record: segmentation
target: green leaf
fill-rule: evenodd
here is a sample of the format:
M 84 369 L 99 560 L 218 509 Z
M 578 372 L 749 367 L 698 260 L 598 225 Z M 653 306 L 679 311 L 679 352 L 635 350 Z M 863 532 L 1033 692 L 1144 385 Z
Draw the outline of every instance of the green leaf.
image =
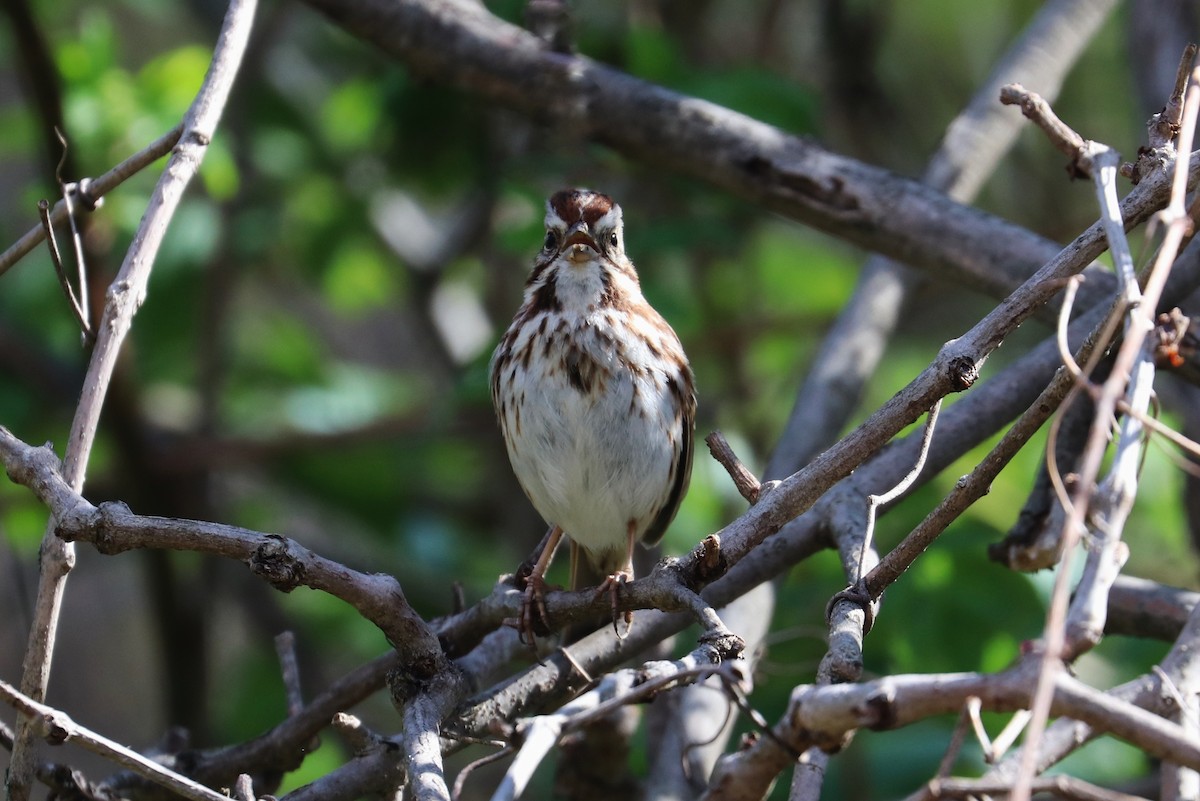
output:
M 138 74 L 137 82 L 145 103 L 153 109 L 156 115 L 173 119 L 182 118 L 192 103 L 203 81 L 212 57 L 211 49 L 195 45 L 187 45 L 168 52 L 148 62 Z
M 323 291 L 334 309 L 345 315 L 359 316 L 371 310 L 393 306 L 398 294 L 398 266 L 394 260 L 386 257 L 377 245 L 361 239 L 352 239 L 337 248 L 323 275 Z
M 364 80 L 352 80 L 339 85 L 326 99 L 320 118 L 322 132 L 325 138 L 337 152 L 357 151 L 366 148 L 376 135 L 380 126 L 383 104 L 378 86 L 375 82 Z

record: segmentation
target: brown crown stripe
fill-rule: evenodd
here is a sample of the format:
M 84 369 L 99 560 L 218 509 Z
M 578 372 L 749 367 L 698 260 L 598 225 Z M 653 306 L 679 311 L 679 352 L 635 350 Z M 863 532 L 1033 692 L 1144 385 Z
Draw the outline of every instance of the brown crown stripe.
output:
M 550 208 L 568 225 L 583 220 L 590 228 L 616 205 L 609 196 L 600 193 L 576 190 L 563 190 L 553 195 L 549 201 Z

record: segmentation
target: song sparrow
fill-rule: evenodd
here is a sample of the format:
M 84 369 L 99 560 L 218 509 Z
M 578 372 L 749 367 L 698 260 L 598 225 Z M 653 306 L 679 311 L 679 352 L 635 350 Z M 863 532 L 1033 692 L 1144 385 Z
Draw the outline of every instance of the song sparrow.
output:
M 634 265 L 624 253 L 621 207 L 604 194 L 580 189 L 556 192 L 547 202 L 545 239 L 525 287 L 523 303 L 493 355 L 490 366 L 492 398 L 514 471 L 529 500 L 552 528 L 528 580 L 519 631 L 531 633 L 533 603 L 543 612 L 544 575 L 563 532 L 571 540 L 572 588 L 577 589 L 583 570 L 579 550 L 599 575 L 607 575 L 596 592 L 611 591 L 615 623 L 618 587 L 633 577 L 632 557 L 635 541 L 656 544 L 675 515 L 690 480 L 696 402 L 691 368 L 675 331 L 643 297 Z

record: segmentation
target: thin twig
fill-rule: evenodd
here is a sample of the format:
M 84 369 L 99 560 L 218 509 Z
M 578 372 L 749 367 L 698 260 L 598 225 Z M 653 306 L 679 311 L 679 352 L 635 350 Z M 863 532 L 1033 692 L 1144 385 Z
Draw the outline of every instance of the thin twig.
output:
M 1056 339 L 1059 349 L 1060 356 L 1064 364 L 1071 373 L 1077 380 L 1083 378 L 1083 371 L 1072 355 L 1067 335 L 1073 307 L 1078 288 L 1084 279 L 1080 274 L 1072 277 L 1068 280 L 1064 293 L 1060 309 L 1056 331 Z
M 62 155 L 55 171 L 55 178 L 60 188 L 72 237 L 80 299 L 82 300 L 81 313 L 84 344 L 94 344 L 95 335 L 91 325 L 87 273 L 84 258 L 84 250 L 72 198 L 76 192 L 83 194 L 88 185 L 88 178 L 78 183 L 68 183 L 63 179 L 62 172 L 68 158 L 69 145 L 65 136 L 59 128 L 55 126 L 54 133 L 62 148 Z M 89 211 L 99 207 L 100 199 L 89 197 L 86 202 Z
M 966 732 L 973 723 L 976 716 L 972 711 L 972 699 L 977 703 L 979 699 L 971 698 L 960 713 L 951 735 L 950 741 L 936 771 L 935 776 L 939 778 L 948 777 L 951 773 L 960 753 L 966 738 Z
M 1057 775 L 1038 779 L 1034 782 L 1032 788 L 1034 792 L 1048 794 L 1070 801 L 1148 801 L 1143 797 L 1114 791 L 1070 776 Z M 932 801 L 939 799 L 969 799 L 981 797 L 1006 795 L 1010 788 L 1007 784 L 993 780 L 948 778 L 932 780 L 926 787 L 922 798 Z
M 287 700 L 287 709 L 289 717 L 298 714 L 304 707 L 303 695 L 301 690 L 299 665 L 296 650 L 296 639 L 294 633 L 290 631 L 283 631 L 274 638 L 276 653 L 279 660 L 284 687 Z
M 1109 423 L 1135 362 L 1143 351 L 1144 340 L 1153 327 L 1153 315 L 1184 233 L 1187 218 L 1184 203 L 1189 158 L 1200 91 L 1196 84 L 1198 75 L 1194 73 L 1192 86 L 1188 91 L 1168 207 L 1163 213 L 1169 227 L 1139 302 L 1131 308 L 1125 337 L 1115 359 L 1111 374 L 1096 402 L 1095 420 L 1078 469 L 1079 477 L 1073 496 L 1074 506 L 1068 512 L 1063 531 L 1064 563 L 1060 568 L 1045 625 L 1042 664 L 1031 710 L 1032 716 L 1012 797 L 1016 801 L 1027 801 L 1034 772 L 1037 746 L 1048 719 L 1055 677 L 1062 669 L 1062 659 L 1068 657 L 1066 636 L 1069 570 L 1068 562 L 1089 507 L 1092 489 L 1106 448 Z M 1124 288 L 1127 298 L 1138 290 L 1135 283 Z
M 1152 117 L 1149 126 L 1149 145 L 1153 148 L 1171 145 L 1179 134 L 1184 112 L 1185 93 L 1197 52 L 1197 44 L 1190 43 L 1185 46 L 1179 62 L 1172 91 L 1162 111 Z
M 1002 758 L 1016 740 L 1025 729 L 1030 719 L 1030 714 L 1028 710 L 1017 710 L 1001 732 L 993 741 L 989 762 Z
M 238 801 L 255 801 L 256 797 L 253 790 L 253 779 L 247 774 L 240 774 L 235 782 L 232 795 Z
M 107 172 L 92 181 L 79 181 L 81 199 L 85 200 L 85 207 L 94 207 L 100 198 L 115 189 L 127 180 L 171 151 L 179 141 L 184 130 L 181 123 Z M 2 275 L 44 240 L 46 235 L 43 227 L 39 224 L 31 229 L 0 255 L 0 275 Z M 50 213 L 52 223 L 57 225 L 67 219 L 67 207 L 65 201 L 60 200 L 53 208 Z
M 1087 392 L 1094 400 L 1099 392 L 1090 379 L 1113 340 L 1130 304 L 1128 294 L 1119 294 L 1106 316 L 1101 326 L 1091 339 L 1094 344 L 1090 349 L 1082 367 L 1070 354 L 1066 339 L 1069 309 L 1077 287 L 1069 283 L 1064 298 L 1064 314 L 1060 314 L 1057 335 L 1060 356 L 1064 365 L 1073 377 L 1075 384 L 1062 402 L 1049 427 L 1045 453 L 1045 469 L 1058 501 L 1064 510 L 1071 510 L 1074 504 L 1071 498 L 1071 492 L 1058 465 L 1058 444 L 1061 427 L 1080 392 Z M 1132 286 L 1128 292 L 1136 292 L 1136 286 Z
M 1031 120 L 1041 128 L 1055 147 L 1071 159 L 1068 170 L 1072 177 L 1090 176 L 1090 166 L 1084 154 L 1086 143 L 1082 137 L 1056 115 L 1051 107 L 1039 94 L 1027 90 L 1019 84 L 1008 84 L 1001 89 L 999 98 L 1002 105 L 1017 105 L 1025 117 Z
M 66 274 L 52 223 L 49 202 L 42 198 L 37 205 L 49 252 L 54 269 L 64 294 L 86 341 L 94 341 L 95 336 L 88 319 L 88 313 L 77 296 Z M 64 198 L 68 203 L 68 216 L 73 216 L 68 201 L 69 193 L 65 193 Z M 86 299 L 81 285 L 81 294 Z
M 0 681 L 0 698 L 20 712 L 25 720 L 30 721 L 30 730 L 56 744 L 71 742 L 91 752 L 104 757 L 192 801 L 228 801 L 227 797 L 164 767 L 160 764 L 75 723 L 70 717 L 60 711 L 36 701 L 21 693 L 6 682 Z
M 213 136 L 249 39 L 257 0 L 232 0 L 205 80 L 185 118 L 180 143 L 162 174 L 118 275 L 111 286 L 69 438 L 61 475 L 74 490 L 81 490 L 102 407 L 121 346 L 145 295 L 150 272 L 170 221 L 190 180 L 195 174 Z M 52 519 L 43 538 L 37 601 L 22 670 L 21 691 L 35 701 L 44 701 L 67 576 L 75 563 L 74 546 L 58 538 Z M 31 719 L 24 717 L 19 719 L 7 786 L 12 801 L 27 801 L 35 763 Z M 0 259 L 0 273 L 6 266 Z
M 506 745 L 495 753 L 484 756 L 473 761 L 462 768 L 456 777 L 451 790 L 452 801 L 457 801 L 461 798 L 463 789 L 468 778 L 474 770 L 496 762 L 514 753 L 515 749 Z
M 85 343 L 94 344 L 95 340 L 95 333 L 91 325 L 87 273 L 82 239 L 79 230 L 72 198 L 78 185 L 74 184 L 63 185 L 63 201 L 66 207 L 69 226 L 71 231 L 73 248 L 75 255 L 77 281 L 79 288 L 79 294 L 81 303 L 79 308 Z
M 753 505 L 758 500 L 761 490 L 760 482 L 754 475 L 738 458 L 732 447 L 720 431 L 713 431 L 705 439 L 713 458 L 724 467 L 732 480 L 740 495 Z
M 967 702 L 964 712 L 969 719 L 982 751 L 985 762 L 991 764 L 1000 759 L 1024 729 L 1029 719 L 1028 710 L 1016 710 L 999 735 L 993 739 L 987 733 L 981 717 L 982 701 L 978 696 L 972 696 Z
M 872 542 L 877 509 L 899 497 L 909 489 L 919 476 L 925 465 L 943 399 L 939 397 L 929 411 L 923 433 L 919 452 L 915 463 L 907 475 L 888 491 L 880 495 L 873 494 L 868 496 L 867 518 L 855 584 L 861 582 L 867 554 Z

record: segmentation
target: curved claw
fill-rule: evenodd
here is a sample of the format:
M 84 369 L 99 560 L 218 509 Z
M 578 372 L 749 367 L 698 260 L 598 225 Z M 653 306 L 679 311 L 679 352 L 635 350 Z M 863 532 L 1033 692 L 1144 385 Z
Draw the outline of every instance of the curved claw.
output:
M 623 569 L 610 574 L 598 587 L 594 597 L 598 598 L 606 592 L 610 593 L 613 626 L 615 635 L 621 640 L 625 639 L 632 630 L 632 611 L 627 610 L 622 615 L 619 610 L 619 593 L 622 586 L 632 579 L 632 569 Z M 617 624 L 619 617 L 625 621 L 625 630 L 623 634 Z
M 547 588 L 544 575 L 563 534 L 561 527 L 553 524 L 538 547 L 538 556 L 525 578 L 525 585 L 520 614 L 516 624 L 520 641 L 534 647 L 536 635 L 534 609 L 536 609 L 543 634 L 548 633 L 548 615 L 544 598 Z
M 519 638 L 522 643 L 532 646 L 536 644 L 535 611 L 543 630 L 547 628 L 548 614 L 545 604 L 545 596 L 548 586 L 542 576 L 537 574 L 527 577 L 522 602 L 520 615 L 516 626 Z

